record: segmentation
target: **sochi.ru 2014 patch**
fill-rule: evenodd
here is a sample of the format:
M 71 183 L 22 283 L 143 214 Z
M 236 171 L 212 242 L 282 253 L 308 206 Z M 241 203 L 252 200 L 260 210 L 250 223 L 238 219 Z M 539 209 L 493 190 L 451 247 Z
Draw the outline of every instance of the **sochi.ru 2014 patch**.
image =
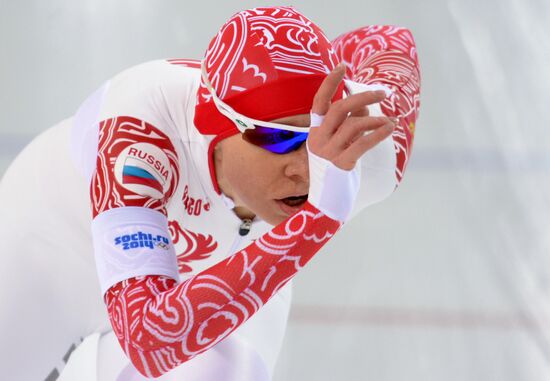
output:
M 133 234 L 127 234 L 119 236 L 114 238 L 114 242 L 115 246 L 120 245 L 124 250 L 128 250 L 138 248 L 142 248 L 147 247 L 151 249 L 155 247 L 159 247 L 168 250 L 170 241 L 168 238 L 161 235 L 156 235 L 149 233 L 145 233 L 140 231 Z
M 171 177 L 169 162 L 167 155 L 159 148 L 152 144 L 146 143 L 135 143 L 124 149 L 117 158 L 114 169 L 117 182 L 127 189 L 137 194 L 151 197 L 157 199 L 161 199 L 169 186 Z

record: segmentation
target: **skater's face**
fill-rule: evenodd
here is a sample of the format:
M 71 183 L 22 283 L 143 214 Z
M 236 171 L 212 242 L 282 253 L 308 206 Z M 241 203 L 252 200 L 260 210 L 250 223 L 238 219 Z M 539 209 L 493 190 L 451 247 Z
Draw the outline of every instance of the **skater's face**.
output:
M 301 208 L 306 200 L 309 188 L 309 177 L 307 151 L 304 143 L 297 150 L 284 154 L 276 154 L 249 143 L 243 139 L 241 134 L 236 134 L 220 142 L 216 147 L 214 155 L 217 180 L 223 193 L 232 199 L 236 206 L 236 212 L 242 217 L 250 217 L 256 215 L 268 223 L 276 225 Z M 302 114 L 273 120 L 273 122 L 303 127 L 309 126 L 309 114 Z

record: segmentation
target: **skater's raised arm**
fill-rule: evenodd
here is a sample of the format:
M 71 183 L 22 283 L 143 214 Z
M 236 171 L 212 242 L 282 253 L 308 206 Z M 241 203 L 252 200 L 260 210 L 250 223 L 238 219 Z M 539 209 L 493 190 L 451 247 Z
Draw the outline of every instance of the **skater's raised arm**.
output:
M 393 192 L 402 180 L 411 153 L 420 105 L 420 71 L 416 46 L 411 31 L 406 28 L 386 25 L 374 25 L 357 29 L 341 35 L 332 42 L 339 58 L 346 66 L 346 76 L 355 92 L 378 89 L 384 89 L 389 94 L 380 104 L 369 106 L 369 114 L 374 115 L 383 115 L 397 118 L 398 122 L 391 138 L 368 153 L 362 160 L 362 174 L 361 189 L 354 212 L 355 214 L 363 208 L 386 198 Z

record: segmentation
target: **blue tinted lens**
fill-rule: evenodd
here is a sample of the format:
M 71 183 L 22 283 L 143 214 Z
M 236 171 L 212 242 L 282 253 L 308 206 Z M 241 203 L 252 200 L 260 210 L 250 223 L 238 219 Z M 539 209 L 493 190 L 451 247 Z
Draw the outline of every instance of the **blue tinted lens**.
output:
M 299 148 L 307 138 L 308 134 L 307 132 L 299 132 L 275 129 L 260 126 L 256 126 L 256 128 L 247 130 L 243 133 L 243 138 L 250 143 L 256 145 L 274 153 L 281 154 L 290 152 Z

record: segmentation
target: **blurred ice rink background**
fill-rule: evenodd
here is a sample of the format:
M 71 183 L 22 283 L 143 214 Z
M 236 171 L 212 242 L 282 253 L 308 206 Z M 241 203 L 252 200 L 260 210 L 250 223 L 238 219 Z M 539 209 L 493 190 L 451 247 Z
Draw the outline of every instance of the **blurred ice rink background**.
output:
M 421 114 L 412 158 L 403 185 L 390 199 L 367 210 L 349 224 L 295 281 L 294 305 L 275 380 L 478 381 L 521 381 L 550 380 L 550 137 L 550 0 L 421 0 L 303 1 L 292 2 L 331 36 L 368 24 L 392 24 L 410 27 L 416 39 L 423 78 Z M 201 58 L 208 42 L 224 21 L 236 11 L 253 6 L 274 4 L 269 2 L 145 0 L 48 0 L 0 1 L 0 176 L 17 154 L 33 137 L 72 113 L 86 96 L 106 79 L 125 68 L 151 59 L 180 57 Z

